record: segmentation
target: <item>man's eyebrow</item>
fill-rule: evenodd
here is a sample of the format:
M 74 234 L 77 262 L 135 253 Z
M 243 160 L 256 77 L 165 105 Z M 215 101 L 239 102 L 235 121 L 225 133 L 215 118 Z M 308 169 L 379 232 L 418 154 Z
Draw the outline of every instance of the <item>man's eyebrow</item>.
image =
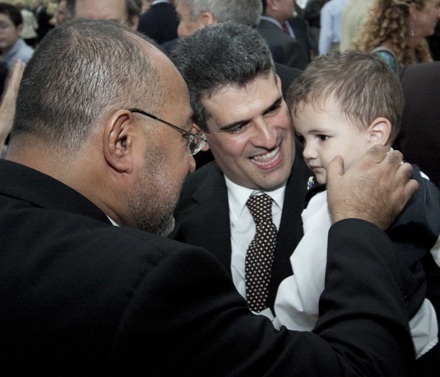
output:
M 263 115 L 267 114 L 267 113 L 272 111 L 280 106 L 283 100 L 283 97 L 281 96 L 278 98 L 263 112 Z
M 244 124 L 251 122 L 252 119 L 242 119 L 244 120 L 237 121 L 220 127 L 219 130 L 222 132 L 226 132 Z M 272 111 L 280 106 L 283 100 L 283 96 L 281 96 L 275 100 L 272 104 L 265 109 L 263 110 L 262 114 L 264 115 Z

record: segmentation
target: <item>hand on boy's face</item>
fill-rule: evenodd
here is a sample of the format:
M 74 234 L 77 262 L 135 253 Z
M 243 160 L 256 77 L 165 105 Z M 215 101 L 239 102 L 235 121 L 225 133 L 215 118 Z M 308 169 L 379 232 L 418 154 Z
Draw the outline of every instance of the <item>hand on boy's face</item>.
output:
M 348 172 L 344 172 L 343 160 L 338 156 L 327 168 L 327 178 L 328 200 L 333 222 L 350 218 L 356 218 L 368 221 L 378 226 L 384 230 L 388 228 L 418 188 L 418 183 L 411 178 L 412 166 L 407 163 L 402 163 L 402 154 L 396 150 L 388 153 L 388 147 L 376 145 L 369 150 L 360 160 L 352 165 Z

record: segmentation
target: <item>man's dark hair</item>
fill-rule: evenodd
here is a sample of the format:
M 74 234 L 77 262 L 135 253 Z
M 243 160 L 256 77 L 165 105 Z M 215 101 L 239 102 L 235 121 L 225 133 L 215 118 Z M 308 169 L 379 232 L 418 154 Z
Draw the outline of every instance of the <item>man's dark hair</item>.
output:
M 225 22 L 197 30 L 193 35 L 183 38 L 171 53 L 171 59 L 180 71 L 189 88 L 191 104 L 194 114 L 194 121 L 203 131 L 208 132 L 206 123 L 210 116 L 202 103 L 202 99 L 208 98 L 216 92 L 227 86 L 243 87 L 259 76 L 266 76 L 275 71 L 271 53 L 264 39 L 259 35 L 257 31 L 249 27 L 229 22 Z

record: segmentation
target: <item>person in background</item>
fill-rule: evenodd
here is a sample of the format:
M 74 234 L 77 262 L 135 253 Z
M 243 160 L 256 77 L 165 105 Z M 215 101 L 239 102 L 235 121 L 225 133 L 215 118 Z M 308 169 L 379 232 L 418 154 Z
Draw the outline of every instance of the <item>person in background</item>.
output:
M 0 227 L 2 235 L 0 258 L 0 326 L 2 371 L 9 376 L 21 376 L 30 370 L 40 376 L 133 376 L 262 375 L 325 376 L 331 375 L 409 376 L 413 353 L 405 317 L 405 297 L 413 284 L 382 228 L 386 228 L 414 193 L 419 185 L 409 178 L 412 169 L 397 151 L 387 156 L 384 149 L 373 148 L 350 172 L 343 172 L 342 160 L 336 160 L 329 172 L 329 196 L 335 223 L 330 231 L 328 284 L 321 297 L 323 308 L 315 333 L 276 331 L 268 319 L 251 313 L 235 290 L 224 268 L 206 250 L 163 238 L 173 227 L 173 210 L 184 178 L 194 169 L 193 155 L 203 148 L 204 139 L 193 126 L 188 89 L 181 75 L 162 51 L 135 32 L 111 21 L 73 20 L 54 28 L 39 46 L 25 70 L 17 101 L 17 109 L 7 159 L 0 162 Z M 367 205 L 358 194 L 360 186 L 375 193 Z M 389 206 L 371 214 L 367 208 L 385 200 Z M 354 226 L 361 232 L 356 236 L 351 235 Z M 359 271 L 358 264 L 370 267 Z M 356 309 L 356 317 L 346 315 Z
M 294 10 L 293 15 L 288 21 L 291 28 L 293 37 L 302 45 L 305 50 L 309 63 L 311 58 L 311 50 L 310 33 L 308 25 L 304 17 L 304 12 L 302 8 L 298 5 L 296 1 L 294 1 Z
M 23 20 L 23 28 L 21 36 L 26 43 L 33 48 L 35 48 L 37 41 L 37 34 L 36 30 L 38 29 L 38 23 L 33 12 L 26 8 L 22 2 L 18 2 L 14 5 L 20 10 Z
M 374 0 L 368 11 L 367 17 L 354 42 L 354 48 L 374 53 L 383 59 L 395 73 L 399 75 L 404 66 L 416 63 L 433 61 L 425 38 L 434 34 L 435 26 L 440 16 L 440 0 Z
M 342 12 L 341 25 L 340 42 L 339 51 L 342 52 L 353 48 L 353 42 L 359 30 L 362 26 L 365 20 L 369 6 L 371 5 L 373 0 L 348 0 Z
M 18 59 L 26 63 L 30 59 L 34 51 L 29 45 L 27 45 L 21 37 L 21 33 L 23 29 L 23 19 L 19 9 L 16 6 L 2 2 L 0 2 L 0 49 L 2 58 L 7 64 L 10 70 Z
M 320 18 L 321 10 L 323 6 L 328 0 L 308 0 L 304 8 L 303 12 L 306 23 L 308 24 L 311 47 L 311 58 L 313 59 L 314 57 L 319 55 L 318 46 L 319 42 L 320 26 Z
M 173 1 L 169 0 L 154 0 L 148 10 L 140 16 L 139 21 L 138 31 L 155 40 L 159 45 L 177 38 L 177 30 L 179 22 Z
M 348 0 L 330 0 L 324 4 L 320 12 L 320 30 L 318 48 L 320 54 L 326 54 L 332 51 L 339 51 L 340 36 L 341 30 L 341 20 L 342 12 Z
M 305 48 L 293 37 L 293 30 L 288 20 L 292 18 L 294 13 L 294 2 L 291 0 L 261 0 L 263 6 L 261 20 L 257 28 L 258 32 L 263 36 L 269 45 L 274 60 L 279 63 L 285 65 L 298 69 L 304 69 L 307 65 L 309 61 Z
M 67 9 L 67 0 L 59 0 L 53 16 L 51 20 L 51 25 L 56 26 L 60 25 L 68 20 Z
M 38 44 L 53 27 L 50 23 L 52 16 L 48 13 L 47 9 L 44 4 L 43 0 L 34 0 L 32 6 L 38 25 L 37 34 Z

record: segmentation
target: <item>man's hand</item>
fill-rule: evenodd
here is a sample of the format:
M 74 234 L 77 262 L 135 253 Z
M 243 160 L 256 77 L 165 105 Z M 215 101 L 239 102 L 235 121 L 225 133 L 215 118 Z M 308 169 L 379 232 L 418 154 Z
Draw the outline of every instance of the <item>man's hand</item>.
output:
M 407 163 L 402 163 L 402 154 L 397 151 L 390 151 L 386 147 L 377 145 L 373 147 L 356 163 L 345 173 L 342 158 L 338 156 L 327 166 L 327 180 L 328 200 L 333 222 L 349 218 L 356 218 L 368 221 L 378 226 L 384 230 L 388 228 L 418 188 L 418 182 L 410 178 L 413 170 L 411 165 Z

